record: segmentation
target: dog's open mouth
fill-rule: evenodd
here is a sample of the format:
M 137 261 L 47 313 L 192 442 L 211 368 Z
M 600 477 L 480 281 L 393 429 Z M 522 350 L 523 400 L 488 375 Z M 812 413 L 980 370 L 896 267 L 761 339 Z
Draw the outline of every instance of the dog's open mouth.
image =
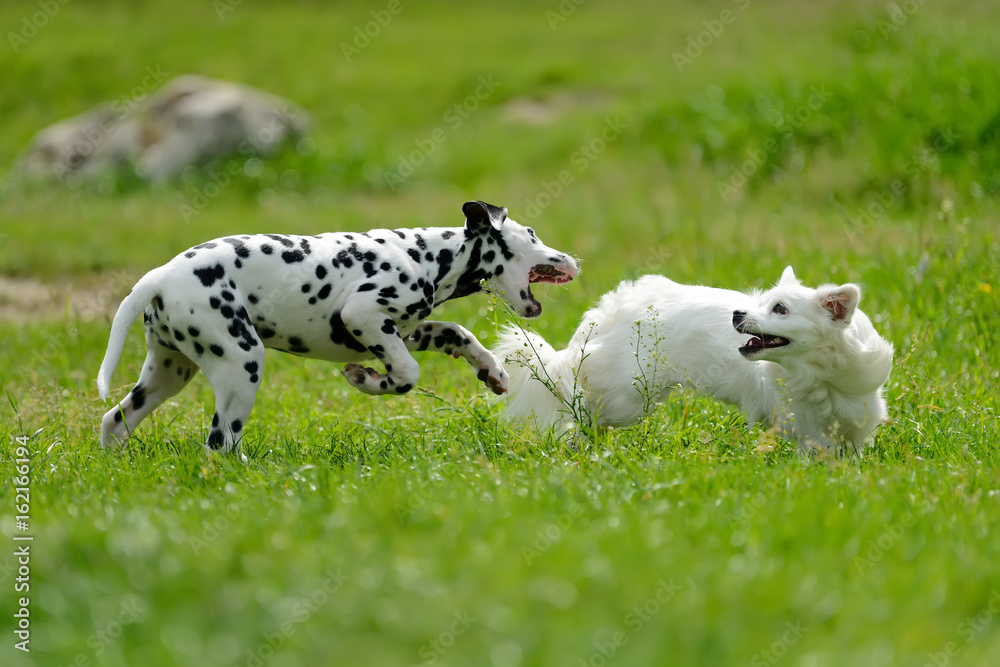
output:
M 739 352 L 744 356 L 751 356 L 764 350 L 782 347 L 791 343 L 787 338 L 762 333 L 762 334 L 752 336 L 748 342 L 743 346 L 739 348 Z
M 563 284 L 571 281 L 574 276 L 559 269 L 552 265 L 546 264 L 538 264 L 531 269 L 529 273 L 529 283 L 540 283 Z

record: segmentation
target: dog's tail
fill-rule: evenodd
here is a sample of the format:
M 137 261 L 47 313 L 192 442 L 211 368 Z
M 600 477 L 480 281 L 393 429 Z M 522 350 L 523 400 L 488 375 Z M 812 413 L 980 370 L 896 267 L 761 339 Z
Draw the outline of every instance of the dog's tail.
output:
M 160 284 L 159 269 L 154 269 L 141 278 L 121 303 L 113 320 L 108 346 L 97 377 L 97 383 L 100 396 L 105 401 L 109 393 L 111 377 L 118 362 L 124 347 L 128 332 L 133 322 L 144 309 L 153 299 Z
M 493 350 L 495 355 L 503 365 L 509 376 L 508 393 L 505 398 L 507 417 L 514 420 L 529 420 L 544 428 L 558 426 L 572 419 L 577 411 L 580 399 L 576 376 L 580 361 L 580 350 L 572 347 L 557 351 L 540 336 L 515 326 L 508 326 L 501 331 L 498 343 Z

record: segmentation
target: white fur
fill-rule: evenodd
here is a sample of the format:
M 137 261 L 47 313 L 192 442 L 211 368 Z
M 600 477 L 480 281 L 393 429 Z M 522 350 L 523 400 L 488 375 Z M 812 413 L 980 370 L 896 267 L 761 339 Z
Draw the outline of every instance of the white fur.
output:
M 512 327 L 505 330 L 494 352 L 510 374 L 506 413 L 512 419 L 532 419 L 541 427 L 567 427 L 574 403 L 592 417 L 595 427 L 634 425 L 674 387 L 684 386 L 739 406 L 750 420 L 762 422 L 805 449 L 819 448 L 830 452 L 857 451 L 870 441 L 887 414 L 881 390 L 890 373 L 894 348 L 875 331 L 868 317 L 857 308 L 861 290 L 855 285 L 825 285 L 815 289 L 802 286 L 789 266 L 776 286 L 769 291 L 746 293 L 701 286 L 681 285 L 659 275 L 647 275 L 635 281 L 624 281 L 586 314 L 566 349 L 557 352 L 540 337 Z M 739 350 L 755 335 L 765 333 L 792 341 L 786 346 L 750 351 L 745 358 Z M 773 312 L 780 301 L 787 313 Z M 555 387 L 558 397 L 544 385 Z

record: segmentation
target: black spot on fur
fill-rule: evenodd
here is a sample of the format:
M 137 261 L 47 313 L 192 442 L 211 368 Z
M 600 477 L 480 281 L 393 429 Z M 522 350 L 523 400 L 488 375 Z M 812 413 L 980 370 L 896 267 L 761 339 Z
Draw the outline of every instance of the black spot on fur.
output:
M 271 328 L 265 326 L 261 326 L 256 328 L 259 337 L 263 340 L 269 339 L 275 336 L 276 332 Z
M 286 236 L 274 234 L 268 234 L 264 235 L 279 243 L 283 246 L 289 248 L 293 247 L 294 243 L 289 239 Z
M 134 411 L 141 409 L 145 403 L 146 395 L 146 388 L 141 384 L 137 384 L 133 389 L 130 395 L 131 397 L 131 409 Z
M 289 352 L 300 354 L 306 354 L 309 352 L 309 348 L 304 345 L 302 340 L 298 337 L 293 336 L 288 339 L 289 345 Z
M 228 237 L 222 240 L 234 246 L 237 257 L 242 258 L 246 258 L 250 256 L 250 251 L 244 242 L 238 239 L 230 237 Z
M 237 433 L 241 431 L 243 427 L 242 421 L 238 419 L 230 421 L 230 427 L 233 433 Z
M 263 244 L 260 249 L 263 254 L 267 255 L 271 255 L 273 252 L 273 247 L 269 244 Z
M 122 412 L 119 408 L 114 414 L 114 419 L 115 423 L 121 423 L 123 418 L 122 416 Z
M 217 264 L 213 267 L 206 267 L 194 270 L 194 274 L 201 282 L 206 287 L 210 287 L 218 280 L 222 279 L 224 276 L 224 270 L 221 264 Z
M 191 258 L 195 257 L 197 253 L 194 251 L 188 251 L 183 255 L 187 258 Z
M 327 298 L 331 292 L 333 286 L 329 283 L 327 283 L 319 290 L 316 296 L 318 299 L 322 300 Z
M 327 274 L 327 269 L 322 265 L 317 265 L 315 272 L 317 279 L 322 280 Z
M 248 295 L 248 301 L 252 304 L 256 304 L 259 302 L 259 298 L 254 294 L 252 294 L 252 293 Z
M 409 391 L 413 388 L 411 384 L 403 384 L 405 385 L 400 385 L 395 388 L 396 392 L 401 394 Z
M 310 292 L 312 288 L 311 283 L 306 283 L 301 286 L 301 291 L 304 293 L 308 293 Z
M 211 429 L 207 444 L 211 449 L 216 450 L 220 449 L 222 447 L 224 440 L 223 433 L 217 429 Z
M 169 368 L 172 366 L 173 360 L 172 358 L 169 358 L 165 359 L 163 364 L 164 368 Z
M 391 231 L 399 237 L 399 238 L 404 239 L 406 238 L 406 235 L 402 232 L 398 230 L 393 230 Z
M 200 334 L 200 330 L 197 328 L 193 326 L 189 326 L 187 330 L 189 335 L 193 337 L 198 337 Z
M 221 294 L 222 299 L 228 302 L 231 302 L 235 300 L 235 298 L 233 294 L 227 290 L 224 290 Z
M 406 251 L 414 261 L 418 263 L 421 261 L 421 257 L 420 253 L 416 250 L 411 248 Z
M 296 263 L 304 261 L 305 255 L 300 249 L 296 249 L 289 251 L 284 251 L 281 256 L 284 261 L 289 264 Z
M 197 355 L 200 356 L 204 353 L 204 348 L 199 342 L 195 342 L 194 344 L 194 348 L 196 352 Z
M 390 263 L 388 262 L 382 262 L 379 268 L 383 271 L 390 271 L 392 267 Z
M 222 347 L 216 344 L 211 344 L 209 347 L 210 351 L 218 357 L 223 357 L 224 351 Z
M 341 316 L 340 311 L 336 311 L 331 315 L 330 322 L 331 329 L 330 338 L 333 343 L 347 347 L 349 349 L 360 352 L 366 351 L 366 347 L 355 339 L 348 331 Z
M 383 325 L 381 328 L 381 332 L 388 334 L 392 334 L 396 332 L 396 327 L 395 322 L 391 319 L 385 319 Z
M 437 262 L 439 266 L 437 275 L 434 280 L 434 287 L 437 288 L 451 269 L 453 260 L 453 253 L 449 250 L 443 249 L 438 253 Z
M 365 292 L 374 290 L 377 286 L 373 283 L 365 283 L 357 288 L 356 292 Z
M 209 303 L 212 309 L 218 309 L 221 305 L 221 300 L 217 297 L 213 296 L 209 298 Z
M 181 331 L 175 328 L 173 331 L 174 338 L 179 342 L 183 342 L 185 339 L 185 337 Z
M 232 307 L 228 305 L 223 305 L 220 310 L 220 314 L 227 319 L 232 319 L 234 316 L 234 311 Z
M 456 234 L 452 231 L 445 231 L 441 234 L 442 238 L 442 239 L 447 240 L 453 237 Z

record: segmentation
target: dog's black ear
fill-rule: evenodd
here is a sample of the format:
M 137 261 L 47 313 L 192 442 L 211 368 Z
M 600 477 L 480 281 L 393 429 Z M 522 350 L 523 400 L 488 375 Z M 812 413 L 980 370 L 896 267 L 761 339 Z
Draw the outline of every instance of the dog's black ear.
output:
M 462 210 L 466 218 L 466 227 L 471 230 L 478 233 L 484 231 L 490 226 L 499 231 L 507 217 L 507 211 L 506 207 L 497 207 L 481 201 L 472 201 L 464 203 Z
M 853 284 L 846 284 L 839 286 L 833 286 L 819 290 L 819 297 L 821 305 L 829 312 L 833 320 L 846 325 L 850 323 L 861 296 L 860 288 Z

